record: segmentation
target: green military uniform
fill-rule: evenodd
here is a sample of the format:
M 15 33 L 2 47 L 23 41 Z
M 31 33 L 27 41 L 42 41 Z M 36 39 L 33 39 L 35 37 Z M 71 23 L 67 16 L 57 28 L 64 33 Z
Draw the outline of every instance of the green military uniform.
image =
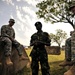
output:
M 67 39 L 65 43 L 65 58 L 67 61 L 71 61 L 71 37 Z
M 74 61 L 75 63 L 75 30 L 72 35 L 71 42 L 71 48 L 72 58 L 71 56 L 72 61 Z
M 71 38 L 71 59 L 74 63 L 73 63 L 74 65 L 72 67 L 70 67 L 70 69 L 67 72 L 64 73 L 64 75 L 75 75 L 75 27 L 74 27 L 74 31 Z M 69 8 L 72 13 L 75 15 L 75 1 L 73 0 L 72 3 L 70 3 L 70 7 Z M 75 25 L 74 25 L 75 26 Z
M 32 75 L 38 75 L 39 65 L 39 61 L 41 65 L 41 67 L 42 75 L 50 75 L 50 70 L 49 72 L 50 68 L 48 62 L 48 57 L 45 47 L 45 45 L 50 46 L 51 39 L 50 41 L 49 36 L 47 32 L 43 32 L 41 29 L 41 31 L 36 33 L 31 36 L 31 38 L 30 42 L 31 46 L 33 46 L 33 48 L 30 54 L 31 58 L 32 58 L 31 67 L 32 71 Z M 38 43 L 37 45 L 35 42 L 34 46 L 33 43 L 36 41 L 41 41 L 39 42 Z
M 1 35 L 2 39 L 1 39 L 3 44 L 4 52 L 5 56 L 10 56 L 11 54 L 12 46 L 14 46 L 18 51 L 19 55 L 22 55 L 22 50 L 21 49 L 22 45 L 19 44 L 21 43 L 18 43 L 15 39 L 15 32 L 13 28 L 8 25 L 3 25 L 1 28 Z M 9 37 L 13 38 L 15 40 L 12 41 Z

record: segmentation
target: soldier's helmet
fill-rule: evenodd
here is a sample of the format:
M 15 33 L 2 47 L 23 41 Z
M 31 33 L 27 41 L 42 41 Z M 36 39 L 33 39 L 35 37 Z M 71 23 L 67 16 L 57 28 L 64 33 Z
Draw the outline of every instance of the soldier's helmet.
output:
M 75 1 L 72 1 L 69 6 L 69 10 L 71 10 L 74 6 L 75 8 Z
M 42 23 L 38 21 L 35 23 L 35 26 L 40 25 L 42 28 Z
M 10 19 L 9 22 L 11 22 L 15 23 L 15 20 L 14 19 Z

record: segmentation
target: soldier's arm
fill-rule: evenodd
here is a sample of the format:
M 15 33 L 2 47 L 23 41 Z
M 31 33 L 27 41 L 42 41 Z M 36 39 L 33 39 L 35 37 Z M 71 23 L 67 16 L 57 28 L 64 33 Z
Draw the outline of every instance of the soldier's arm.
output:
M 65 50 L 68 48 L 66 47 L 70 48 L 71 46 L 71 37 L 69 38 L 65 41 Z
M 15 32 L 13 28 L 12 27 L 13 37 L 10 37 L 9 35 L 10 40 L 13 41 L 14 41 L 15 37 Z
M 30 46 L 34 46 L 34 42 L 30 41 Z
M 48 40 L 45 44 L 46 46 L 50 46 L 51 44 L 51 42 L 50 44 L 51 40 Z
M 10 37 L 7 33 L 7 27 L 5 25 L 1 27 L 1 36 L 4 37 L 8 37 L 12 42 L 14 39 Z
M 38 41 L 32 40 L 31 38 L 30 45 L 31 46 L 38 45 Z
M 49 34 L 46 32 L 44 32 L 46 39 L 47 40 L 43 43 L 47 46 L 50 46 L 51 44 L 51 39 L 49 38 Z
M 34 43 L 33 36 L 32 34 L 30 42 L 30 46 L 34 46 Z
M 9 37 L 8 36 L 6 33 L 6 26 L 2 26 L 1 29 L 1 36 L 5 37 Z
M 13 38 L 15 38 L 15 32 L 14 30 Z
M 35 34 L 31 36 L 30 45 L 31 46 L 38 45 L 39 42 L 36 36 L 35 35 Z

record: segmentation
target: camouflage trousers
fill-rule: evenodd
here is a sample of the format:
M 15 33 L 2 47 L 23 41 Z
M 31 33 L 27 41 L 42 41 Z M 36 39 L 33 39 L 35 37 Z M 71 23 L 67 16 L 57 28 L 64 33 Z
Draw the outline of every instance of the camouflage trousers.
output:
M 34 57 L 32 57 L 31 67 L 32 71 L 32 75 L 38 75 L 39 67 L 39 62 L 41 66 L 42 75 L 50 75 L 50 68 L 48 63 L 48 59 L 46 57 L 42 56 L 44 58 L 40 58 L 38 61 L 38 58 Z
M 75 47 L 74 49 L 75 45 L 73 48 L 72 46 L 75 44 L 72 44 L 71 48 L 70 46 L 68 47 L 69 46 L 64 46 L 66 47 L 65 50 L 65 59 L 69 61 L 72 61 L 73 60 L 74 62 L 75 58 Z
M 23 55 L 22 54 L 22 48 L 23 46 L 18 42 L 16 40 L 12 41 L 7 37 L 2 37 L 1 41 L 2 39 L 2 44 L 5 56 L 7 56 L 11 55 L 12 48 L 15 47 L 18 52 L 19 56 Z
M 74 31 L 71 38 L 71 51 L 72 49 L 71 53 L 72 57 L 71 56 L 72 61 L 75 61 L 75 31 Z
M 65 58 L 67 59 L 68 58 L 72 60 L 73 61 L 75 61 L 75 31 L 74 31 L 69 39 L 66 40 L 65 49 Z
M 70 40 L 72 40 L 71 43 L 71 48 L 72 52 L 71 50 L 72 57 L 71 58 L 74 62 L 75 60 L 75 37 Z
M 72 56 L 71 53 L 71 49 L 70 48 L 66 48 L 65 51 L 65 59 L 69 61 L 71 61 Z

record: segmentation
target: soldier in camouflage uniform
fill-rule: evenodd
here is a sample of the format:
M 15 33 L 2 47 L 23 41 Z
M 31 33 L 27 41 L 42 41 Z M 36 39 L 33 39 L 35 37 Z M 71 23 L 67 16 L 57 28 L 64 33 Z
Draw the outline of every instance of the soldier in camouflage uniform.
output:
M 25 59 L 25 58 L 22 54 L 22 50 L 21 50 L 23 46 L 18 42 L 15 40 L 15 32 L 13 28 L 11 27 L 14 25 L 15 21 L 14 19 L 10 19 L 9 22 L 9 24 L 7 25 L 3 25 L 1 28 L 1 35 L 2 39 L 1 40 L 3 45 L 5 58 L 6 58 L 6 64 L 8 65 L 12 65 L 13 64 L 10 58 L 11 54 L 12 46 L 14 46 L 17 50 L 20 57 L 20 59 Z
M 71 51 L 72 54 L 71 54 L 72 55 L 72 60 L 74 62 L 73 64 L 73 66 L 70 67 L 70 69 L 68 71 L 64 73 L 64 75 L 75 75 L 75 29 L 74 29 L 74 33 L 72 34 L 72 38 L 71 38 L 71 45 L 72 46 L 71 49 L 72 51 Z M 72 1 L 72 3 L 71 3 L 70 8 L 69 8 L 70 10 L 75 15 L 75 1 Z M 74 26 L 75 26 L 75 25 Z M 74 27 L 75 28 L 75 27 Z
M 71 65 L 69 66 L 73 65 L 73 62 L 71 62 L 71 57 L 72 59 L 71 53 L 72 55 L 71 50 L 71 41 L 72 35 L 74 31 L 71 31 L 70 34 L 71 37 L 66 40 L 65 45 L 65 61 L 59 64 L 59 66 L 64 66 Z
M 32 58 L 31 67 L 32 71 L 32 75 L 38 75 L 39 65 L 39 61 L 41 65 L 41 67 L 42 75 L 50 75 L 50 68 L 48 62 L 48 56 L 46 51 L 45 46 L 50 46 L 51 39 L 50 41 L 49 36 L 47 32 L 44 32 L 40 29 L 42 29 L 42 25 L 41 22 L 37 22 L 36 21 L 35 26 L 37 30 L 38 31 L 31 36 L 30 45 L 34 47 L 33 48 L 30 54 L 31 58 Z

